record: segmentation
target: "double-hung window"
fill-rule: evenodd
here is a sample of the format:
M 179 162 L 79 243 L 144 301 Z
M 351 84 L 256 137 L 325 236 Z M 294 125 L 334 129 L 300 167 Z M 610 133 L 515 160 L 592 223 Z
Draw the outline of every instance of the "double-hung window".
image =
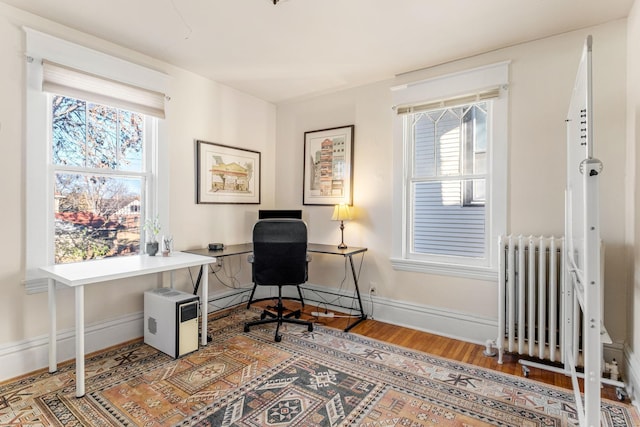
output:
M 27 86 L 26 173 L 27 185 L 26 274 L 25 283 L 28 293 L 46 290 L 46 282 L 37 271 L 40 266 L 56 263 L 76 262 L 105 257 L 134 255 L 143 252 L 145 219 L 159 217 L 168 226 L 167 174 L 159 173 L 168 169 L 164 117 L 164 106 L 168 77 L 164 74 L 31 29 L 25 29 L 27 37 Z
M 401 86 L 394 89 L 396 121 L 394 174 L 398 197 L 395 206 L 395 236 L 392 262 L 395 268 L 486 279 L 495 275 L 495 245 L 498 233 L 504 232 L 506 204 L 506 159 L 507 87 L 508 65 L 503 63 L 466 72 Z
M 143 114 L 60 95 L 50 94 L 51 153 L 50 161 L 53 172 L 54 194 L 54 263 L 66 263 L 106 257 L 133 255 L 141 253 L 141 217 L 146 211 L 147 182 L 153 171 L 146 159 L 146 152 L 153 147 L 153 135 L 146 129 L 154 126 L 154 118 L 148 118 Z

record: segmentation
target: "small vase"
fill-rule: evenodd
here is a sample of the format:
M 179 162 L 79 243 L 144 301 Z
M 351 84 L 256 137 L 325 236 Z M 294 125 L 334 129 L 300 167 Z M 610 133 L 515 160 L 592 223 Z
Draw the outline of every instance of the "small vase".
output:
M 155 256 L 158 251 L 159 246 L 158 242 L 148 242 L 146 245 L 146 253 L 150 256 Z
M 172 251 L 173 239 L 171 236 L 162 236 L 162 247 L 161 251 L 163 256 L 170 256 Z

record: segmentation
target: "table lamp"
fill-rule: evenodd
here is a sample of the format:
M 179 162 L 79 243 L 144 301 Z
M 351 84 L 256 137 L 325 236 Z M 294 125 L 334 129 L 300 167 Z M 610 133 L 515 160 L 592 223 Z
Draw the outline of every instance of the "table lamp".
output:
M 333 214 L 331 219 L 335 221 L 340 221 L 341 238 L 341 242 L 338 246 L 339 249 L 346 249 L 347 245 L 344 242 L 344 220 L 350 220 L 352 219 L 348 204 L 340 203 L 342 204 L 335 205 Z

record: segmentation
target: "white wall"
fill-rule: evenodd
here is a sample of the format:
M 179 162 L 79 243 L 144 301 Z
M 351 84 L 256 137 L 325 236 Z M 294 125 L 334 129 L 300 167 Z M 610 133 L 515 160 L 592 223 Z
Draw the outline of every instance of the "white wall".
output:
M 354 205 L 357 217 L 345 227 L 345 240 L 347 244 L 369 247 L 361 280 L 361 288 L 366 293 L 371 283 L 376 283 L 378 297 L 373 314 L 379 318 L 480 342 L 496 336 L 477 335 L 496 329 L 497 305 L 497 283 L 393 270 L 389 261 L 391 245 L 392 158 L 392 117 L 390 87 L 396 84 L 433 77 L 511 59 L 508 195 L 508 230 L 513 233 L 562 235 L 564 226 L 564 190 L 566 178 L 566 134 L 564 121 L 585 37 L 591 33 L 594 38 L 595 154 L 604 162 L 605 172 L 602 176 L 602 234 L 606 244 L 606 276 L 605 321 L 620 350 L 626 336 L 625 295 L 627 276 L 625 269 L 624 181 L 625 175 L 625 134 L 626 22 L 622 20 L 504 49 L 401 76 L 394 80 L 278 105 L 277 124 L 278 162 L 276 202 L 283 205 L 301 205 L 302 172 L 300 167 L 292 167 L 289 162 L 301 164 L 303 155 L 303 135 L 305 131 L 351 124 L 355 125 Z M 330 221 L 331 207 L 303 206 L 310 219 L 310 239 L 324 243 L 339 243 L 338 225 Z M 314 283 L 337 287 L 341 280 L 340 271 L 328 267 L 330 260 L 313 260 L 311 276 Z M 412 307 L 398 317 L 403 305 Z
M 630 273 L 630 277 L 626 301 L 628 333 L 628 340 L 625 347 L 626 371 L 632 373 L 627 380 L 631 381 L 635 401 L 640 403 L 640 249 L 637 244 L 640 240 L 640 218 L 638 214 L 640 210 L 640 176 L 637 171 L 640 163 L 640 151 L 638 147 L 640 143 L 640 52 L 636 43 L 629 42 L 627 48 L 627 128 L 627 187 L 625 193 L 627 197 L 626 212 L 626 221 L 628 229 L 626 235 L 626 243 L 628 250 L 628 263 L 626 267 Z M 628 18 L 627 35 L 627 41 L 636 41 L 640 39 L 640 2 L 636 0 Z
M 25 229 L 24 192 L 25 62 L 25 38 L 21 26 L 27 26 L 53 35 L 163 72 L 171 76 L 167 114 L 170 167 L 170 223 L 163 226 L 174 235 L 176 250 L 202 247 L 212 240 L 238 244 L 249 240 L 248 211 L 255 217 L 256 205 L 196 205 L 195 200 L 195 138 L 262 152 L 262 200 L 268 203 L 273 202 L 275 172 L 275 106 L 225 86 L 137 53 L 28 14 L 0 3 L 0 94 L 0 144 L 4 153 L 0 158 L 0 174 L 4 208 L 0 210 L 0 221 L 4 243 L 0 247 L 0 360 L 17 360 L 18 366 L 0 367 L 0 380 L 44 366 L 41 355 L 46 354 L 46 334 L 48 330 L 47 301 L 46 294 L 27 295 L 21 282 L 24 277 L 24 239 Z M 92 325 L 100 325 L 114 319 L 125 328 L 136 325 L 131 337 L 141 336 L 142 291 L 157 286 L 155 277 L 143 278 L 90 287 L 86 291 L 85 319 L 90 331 Z M 59 292 L 58 329 L 64 334 L 73 326 L 73 292 L 63 289 Z M 101 333 L 96 333 L 96 338 L 87 340 L 87 352 L 120 342 L 128 336 L 113 336 L 113 343 Z M 176 273 L 177 288 L 191 290 L 191 277 L 186 270 Z M 249 282 L 248 269 L 239 264 L 235 268 L 244 267 L 236 276 L 245 284 Z M 225 289 L 212 277 L 210 293 Z M 69 358 L 68 348 L 63 346 L 59 360 Z M 35 350 L 25 358 L 23 349 Z

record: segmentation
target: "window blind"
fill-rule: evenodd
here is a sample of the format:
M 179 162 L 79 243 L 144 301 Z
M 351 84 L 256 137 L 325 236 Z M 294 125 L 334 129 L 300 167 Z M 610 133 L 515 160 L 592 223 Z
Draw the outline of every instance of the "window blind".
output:
M 402 115 L 426 111 L 443 108 L 451 107 L 497 98 L 500 96 L 500 87 L 496 87 L 475 93 L 462 96 L 432 101 L 424 103 L 396 106 L 396 112 L 398 115 Z
M 164 103 L 165 99 L 165 94 L 99 76 L 49 61 L 43 60 L 43 71 L 42 90 L 48 92 L 129 110 L 164 119 L 165 115 Z

